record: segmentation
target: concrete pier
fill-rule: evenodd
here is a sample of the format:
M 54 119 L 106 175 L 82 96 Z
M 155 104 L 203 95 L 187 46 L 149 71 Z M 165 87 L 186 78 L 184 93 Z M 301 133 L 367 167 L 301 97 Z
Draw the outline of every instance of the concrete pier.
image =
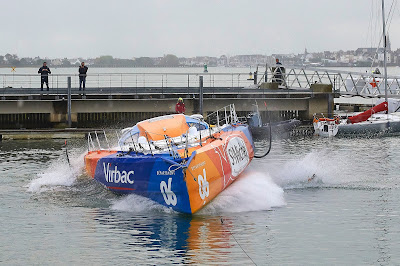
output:
M 332 113 L 334 96 L 331 84 L 313 84 L 308 88 L 283 88 L 273 82 L 266 82 L 257 87 L 206 87 L 199 76 L 199 82 L 197 87 L 113 87 L 87 88 L 84 92 L 74 88 L 62 88 L 52 89 L 48 92 L 37 89 L 8 89 L 3 94 L 0 101 L 0 129 L 25 129 L 78 127 L 76 128 L 99 127 L 120 127 L 129 126 L 141 120 L 160 115 L 174 113 L 178 97 L 182 97 L 186 106 L 186 114 L 198 113 L 201 109 L 204 116 L 220 108 L 233 103 L 239 116 L 245 116 L 253 110 L 253 105 L 257 100 L 262 116 L 266 116 L 266 109 L 271 112 L 273 121 L 295 118 L 303 120 L 311 120 L 314 113 L 321 113 L 328 114 Z
M 0 83 L 4 84 L 0 91 L 0 128 L 5 129 L 56 128 L 75 127 L 122 126 L 131 124 L 143 119 L 158 115 L 173 113 L 176 100 L 180 97 L 184 98 L 188 115 L 199 112 L 201 107 L 200 94 L 203 98 L 202 113 L 205 115 L 227 104 L 234 103 L 241 116 L 252 111 L 252 105 L 256 99 L 264 116 L 265 113 L 264 101 L 272 113 L 272 120 L 282 120 L 294 117 L 303 120 L 311 120 L 314 113 L 324 113 L 324 115 L 332 115 L 334 99 L 340 105 L 340 109 L 351 111 L 362 110 L 366 104 L 352 104 L 349 99 L 346 104 L 335 98 L 341 95 L 354 96 L 382 96 L 383 89 L 380 82 L 374 88 L 371 82 L 377 77 L 370 74 L 308 67 L 298 67 L 281 66 L 286 70 L 277 75 L 275 66 L 266 66 L 265 71 L 255 71 L 249 78 L 249 73 L 241 73 L 179 72 L 167 73 L 145 72 L 88 74 L 85 94 L 78 90 L 79 76 L 72 74 L 54 74 L 50 76 L 50 91 L 40 91 L 38 75 L 20 74 L 0 74 Z M 394 76 L 389 78 L 390 84 L 388 91 L 389 96 L 397 97 L 400 93 L 400 79 Z M 203 77 L 202 93 L 200 93 L 200 76 Z M 67 98 L 69 90 L 71 98 Z M 68 91 L 68 84 L 72 85 Z M 68 99 L 72 101 L 68 106 Z
M 16 140 L 39 139 L 71 139 L 76 138 L 80 139 L 85 138 L 87 133 L 97 130 L 98 131 L 102 131 L 98 129 L 91 129 L 83 128 L 85 129 L 70 128 L 65 129 L 36 129 L 28 130 L 24 129 L 12 130 L 0 130 L 0 142 L 3 140 Z
M 89 127 L 106 125 L 118 123 L 133 123 L 154 116 L 174 113 L 176 101 L 176 97 L 172 98 L 156 99 L 85 99 L 76 99 L 71 101 L 71 117 L 72 127 Z M 205 98 L 203 105 L 203 116 L 229 104 L 234 103 L 239 114 L 244 116 L 253 110 L 253 105 L 256 99 L 259 105 L 261 113 L 265 112 L 264 102 L 266 103 L 268 110 L 272 112 L 275 119 L 280 117 L 285 118 L 292 118 L 296 117 L 304 120 L 308 120 L 312 118 L 313 113 L 328 113 L 328 96 L 324 94 L 318 94 L 313 96 L 303 95 L 303 97 L 290 98 L 282 97 L 233 98 Z M 22 101 L 1 101 L 0 106 L 0 118 L 1 128 L 5 129 L 10 128 L 40 128 L 67 127 L 68 121 L 67 102 L 58 100 L 48 101 L 41 101 L 26 100 Z M 199 103 L 197 98 L 184 98 L 187 114 L 197 113 Z M 284 114 L 291 113 L 290 117 Z

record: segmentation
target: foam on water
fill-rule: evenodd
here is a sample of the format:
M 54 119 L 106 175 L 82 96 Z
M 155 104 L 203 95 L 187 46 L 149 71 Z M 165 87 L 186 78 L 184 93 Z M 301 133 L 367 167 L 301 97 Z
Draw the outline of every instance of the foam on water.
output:
M 199 214 L 214 214 L 228 212 L 238 212 L 255 211 L 268 210 L 274 207 L 285 205 L 283 189 L 276 185 L 268 175 L 251 170 L 248 170 L 243 173 L 241 177 L 222 192 L 199 212 Z M 139 213 L 146 212 L 173 212 L 172 210 L 153 201 L 144 197 L 132 194 L 124 197 L 122 199 L 115 201 L 110 208 L 114 210 Z
M 310 186 L 315 186 L 316 183 L 321 182 L 326 183 L 324 182 L 332 181 L 332 178 L 335 174 L 335 169 L 331 167 L 331 163 L 324 161 L 324 156 L 326 155 L 324 151 L 314 151 L 297 160 L 293 160 L 285 162 L 280 165 L 269 168 L 269 170 L 275 182 L 284 188 L 288 188 Z
M 113 210 L 138 213 L 159 212 L 163 212 L 168 213 L 174 212 L 173 210 L 166 207 L 140 195 L 131 194 L 127 196 L 125 196 L 121 199 L 114 201 L 110 208 Z
M 255 167 L 258 169 L 266 169 L 273 179 L 276 184 L 285 189 L 316 187 L 338 187 L 336 186 L 347 187 L 363 184 L 363 185 L 372 184 L 376 176 L 361 176 L 356 173 L 358 173 L 357 168 L 365 166 L 360 163 L 360 158 L 357 162 L 354 158 L 348 158 L 332 155 L 332 151 L 327 149 L 321 149 L 312 151 L 301 158 L 275 163 L 270 163 L 266 160 Z
M 350 182 L 360 181 L 358 177 L 351 174 L 354 165 L 347 164 L 348 158 L 339 159 L 335 156 L 335 163 L 332 163 L 331 151 L 326 149 L 314 150 L 302 157 L 285 161 L 283 157 L 278 160 L 272 157 L 262 160 L 255 159 L 241 177 L 221 193 L 198 213 L 203 214 L 211 214 L 227 212 L 240 212 L 268 210 L 272 208 L 285 205 L 284 189 L 315 187 L 344 186 Z M 54 161 L 29 184 L 28 191 L 33 192 L 39 192 L 72 186 L 83 171 L 83 158 L 85 153 L 74 155 L 70 154 L 71 168 L 64 157 Z M 136 195 L 128 195 L 113 201 L 110 208 L 114 210 L 139 213 L 146 212 L 159 212 L 170 213 L 172 210 L 144 197 Z
M 238 212 L 257 211 L 268 210 L 274 207 L 282 206 L 286 204 L 284 198 L 284 190 L 276 184 L 267 174 L 252 170 L 251 167 L 243 173 L 242 176 L 221 193 L 198 213 L 203 214 L 209 214 L 229 212 Z
M 65 158 L 60 158 L 50 163 L 49 167 L 42 172 L 37 174 L 37 178 L 33 179 L 29 184 L 28 189 L 29 192 L 41 192 L 49 190 L 54 189 L 61 186 L 72 186 L 77 178 L 82 172 L 84 165 L 83 160 L 85 153 L 78 155 L 70 155 L 70 166 Z
M 238 180 L 231 185 L 219 195 L 200 212 L 206 214 L 225 212 L 235 212 L 252 211 L 267 210 L 277 206 L 281 206 L 285 204 L 283 194 L 283 190 L 266 174 L 249 169 L 247 169 Z M 85 153 L 73 155 L 71 152 L 70 157 L 71 167 L 63 156 L 57 160 L 52 161 L 47 169 L 42 172 L 37 174 L 37 178 L 33 179 L 29 184 L 28 191 L 38 193 L 50 190 L 59 190 L 60 188 L 72 186 L 75 182 L 78 176 L 82 174 L 84 165 L 83 160 Z M 168 213 L 173 212 L 171 209 L 161 205 L 147 198 L 137 195 L 132 194 L 113 201 L 110 208 L 114 210 L 139 213 L 146 212 L 161 212 Z

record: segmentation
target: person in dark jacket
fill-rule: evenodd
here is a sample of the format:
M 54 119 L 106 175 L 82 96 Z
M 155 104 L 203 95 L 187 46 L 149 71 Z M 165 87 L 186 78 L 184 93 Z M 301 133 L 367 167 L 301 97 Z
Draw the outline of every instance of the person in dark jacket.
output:
M 41 74 L 41 91 L 43 91 L 43 84 L 46 83 L 47 89 L 48 92 L 49 90 L 48 79 L 48 75 L 51 74 L 50 68 L 48 67 L 46 62 L 43 62 L 43 65 L 40 69 L 39 67 L 38 73 Z
M 283 82 L 283 76 L 284 68 L 282 67 L 282 63 L 280 62 L 278 58 L 276 58 L 276 64 L 275 73 L 274 78 L 275 76 L 275 82 L 278 82 L 281 86 Z
M 185 104 L 183 103 L 183 99 L 181 98 L 179 98 L 177 104 L 176 103 L 175 109 L 176 113 L 181 114 L 182 112 L 182 115 L 185 111 Z
M 85 89 L 86 75 L 88 74 L 86 74 L 88 70 L 88 67 L 84 65 L 86 64 L 83 61 L 79 67 L 79 90 L 81 90 L 82 89 L 82 85 L 83 85 L 83 90 Z

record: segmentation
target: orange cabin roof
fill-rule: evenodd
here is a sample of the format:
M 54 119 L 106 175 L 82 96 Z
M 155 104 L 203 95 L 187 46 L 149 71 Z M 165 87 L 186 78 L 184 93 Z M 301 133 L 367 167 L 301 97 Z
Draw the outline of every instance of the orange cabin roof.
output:
M 176 137 L 186 133 L 189 128 L 186 122 L 185 116 L 182 114 L 176 114 L 172 115 L 168 115 L 154 118 L 143 121 L 137 124 L 138 128 L 140 132 L 140 136 L 146 136 L 145 132 L 147 132 L 147 137 L 151 140 L 155 141 L 164 139 L 164 135 L 167 135 L 169 137 Z
M 316 120 L 323 121 L 335 121 L 335 119 L 329 118 L 320 118 Z

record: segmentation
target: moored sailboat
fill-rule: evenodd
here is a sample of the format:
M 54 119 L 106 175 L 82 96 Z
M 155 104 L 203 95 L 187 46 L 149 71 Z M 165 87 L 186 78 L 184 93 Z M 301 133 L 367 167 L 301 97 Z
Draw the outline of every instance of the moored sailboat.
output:
M 390 105 L 386 102 L 383 102 L 359 114 L 349 117 L 346 119 L 342 119 L 338 127 L 339 128 L 338 133 L 340 135 L 361 135 L 366 136 L 387 133 L 393 133 L 400 132 L 400 112 L 386 113 L 391 109 L 387 107 Z
M 387 61 L 386 57 L 387 49 L 386 30 L 385 13 L 384 0 L 382 0 L 383 47 L 383 56 L 384 75 L 383 80 L 385 91 L 385 100 L 374 107 L 360 114 L 342 120 L 338 127 L 338 135 L 365 135 L 385 133 L 389 133 L 400 132 L 400 113 L 395 110 L 395 112 L 389 113 L 388 90 L 387 65 Z M 376 86 L 377 82 L 374 76 L 372 84 Z

